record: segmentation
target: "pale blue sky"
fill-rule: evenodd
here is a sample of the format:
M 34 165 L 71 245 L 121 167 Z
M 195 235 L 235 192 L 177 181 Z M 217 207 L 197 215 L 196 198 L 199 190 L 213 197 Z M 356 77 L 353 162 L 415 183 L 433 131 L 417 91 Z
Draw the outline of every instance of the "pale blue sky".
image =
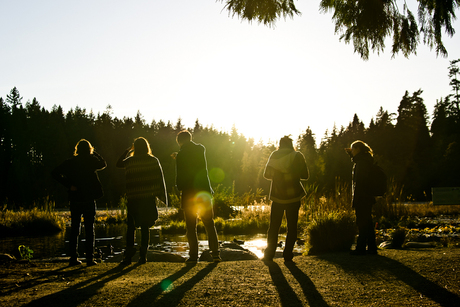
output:
M 76 106 L 102 113 L 110 103 L 116 117 L 134 117 L 139 109 L 147 122 L 163 120 L 175 124 L 179 116 L 187 127 L 192 127 L 197 117 L 203 125 L 212 125 L 219 130 L 230 131 L 233 125 L 247 137 L 275 141 L 285 134 L 296 136 L 310 126 L 319 142 L 327 129 L 348 125 L 356 112 L 367 127 L 380 108 L 396 113 L 400 101 L 406 90 L 411 93 L 421 88 L 423 92 L 422 97 L 431 116 L 436 100 L 450 93 L 448 74 L 449 61 L 460 58 L 460 40 L 457 33 L 452 39 L 445 36 L 444 41 L 449 53 L 449 58 L 438 57 L 421 43 L 416 54 L 407 59 L 400 55 L 392 60 L 390 52 L 371 54 L 369 61 L 363 61 L 353 50 L 353 46 L 339 41 L 339 36 L 335 35 L 330 13 L 319 13 L 319 1 L 295 1 L 302 14 L 291 19 L 279 20 L 274 28 L 239 20 L 228 15 L 222 3 L 211 0 L 131 1 L 105 0 L 81 1 L 22 0 L 3 0 L 0 27 L 2 46 L 0 53 L 0 96 L 4 98 L 15 85 L 26 101 L 37 98 L 41 105 L 50 110 L 55 105 L 61 105 L 65 112 Z M 456 19 L 455 28 L 460 32 L 460 22 Z M 391 50 L 391 41 L 387 42 L 387 50 Z

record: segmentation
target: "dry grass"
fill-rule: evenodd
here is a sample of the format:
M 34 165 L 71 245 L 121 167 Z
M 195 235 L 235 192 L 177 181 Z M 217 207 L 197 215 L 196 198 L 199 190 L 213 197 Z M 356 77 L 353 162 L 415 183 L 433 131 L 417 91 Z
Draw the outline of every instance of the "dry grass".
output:
M 0 227 L 2 236 L 16 235 L 47 234 L 59 232 L 65 229 L 65 219 L 54 212 L 46 211 L 35 208 L 34 209 L 22 211 L 18 211 L 4 210 L 0 212 Z

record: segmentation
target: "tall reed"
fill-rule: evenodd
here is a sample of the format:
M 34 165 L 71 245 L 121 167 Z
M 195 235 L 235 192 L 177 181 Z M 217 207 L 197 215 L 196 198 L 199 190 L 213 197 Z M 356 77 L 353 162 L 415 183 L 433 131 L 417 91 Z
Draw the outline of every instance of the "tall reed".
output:
M 307 195 L 303 200 L 303 207 L 305 214 L 304 218 L 309 222 L 327 215 L 331 212 L 347 212 L 351 211 L 351 191 L 348 185 L 340 180 L 340 178 L 336 178 L 334 191 L 328 194 L 321 192 L 316 184 L 306 186 Z

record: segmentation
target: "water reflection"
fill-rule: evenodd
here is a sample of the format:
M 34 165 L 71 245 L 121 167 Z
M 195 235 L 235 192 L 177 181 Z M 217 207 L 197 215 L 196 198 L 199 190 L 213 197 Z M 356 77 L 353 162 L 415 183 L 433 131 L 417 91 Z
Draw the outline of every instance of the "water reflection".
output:
M 11 254 L 17 256 L 18 254 L 18 247 L 23 244 L 33 250 L 33 258 L 45 258 L 51 256 L 49 255 L 57 256 L 65 253 L 65 248 L 64 241 L 65 236 L 64 231 L 60 233 L 52 236 L 45 236 L 35 237 L 31 236 L 27 237 L 22 237 L 0 238 L 0 253 L 4 253 Z
M 68 246 L 68 242 L 70 231 L 65 231 L 58 234 L 51 236 L 0 238 L 0 253 L 5 253 L 18 255 L 18 246 L 25 245 L 34 251 L 33 258 L 36 259 L 60 257 L 67 257 Z M 118 225 L 96 225 L 96 248 L 102 258 L 105 259 L 112 257 L 122 252 L 126 243 L 125 239 L 126 227 L 125 223 Z M 188 245 L 186 235 L 168 235 L 162 234 L 160 229 L 153 227 L 150 231 L 150 250 L 155 250 L 173 253 L 184 257 L 188 257 Z M 260 258 L 263 257 L 263 251 L 266 246 L 266 234 L 248 235 L 224 235 L 220 234 L 219 239 L 220 243 L 238 241 L 242 247 L 251 251 Z M 198 234 L 200 254 L 204 250 L 208 249 L 208 243 L 206 234 Z M 84 256 L 84 243 L 79 243 L 79 252 L 80 256 Z M 82 228 L 80 239 L 84 242 L 84 232 Z M 296 251 L 301 252 L 301 247 L 296 246 Z M 285 237 L 280 235 L 279 240 L 284 241 Z M 135 237 L 140 239 L 140 233 Z

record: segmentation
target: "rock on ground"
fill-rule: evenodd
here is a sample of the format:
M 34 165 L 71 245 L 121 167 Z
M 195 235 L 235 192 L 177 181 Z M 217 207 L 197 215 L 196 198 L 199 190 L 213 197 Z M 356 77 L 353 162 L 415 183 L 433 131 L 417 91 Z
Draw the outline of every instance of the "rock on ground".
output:
M 248 250 L 243 249 L 239 249 L 229 248 L 224 247 L 219 249 L 220 253 L 220 256 L 223 261 L 229 261 L 252 260 L 258 260 L 258 257 L 252 252 Z M 210 251 L 211 250 L 205 250 L 200 256 L 200 261 L 206 261 L 210 262 L 212 261 L 212 257 Z

